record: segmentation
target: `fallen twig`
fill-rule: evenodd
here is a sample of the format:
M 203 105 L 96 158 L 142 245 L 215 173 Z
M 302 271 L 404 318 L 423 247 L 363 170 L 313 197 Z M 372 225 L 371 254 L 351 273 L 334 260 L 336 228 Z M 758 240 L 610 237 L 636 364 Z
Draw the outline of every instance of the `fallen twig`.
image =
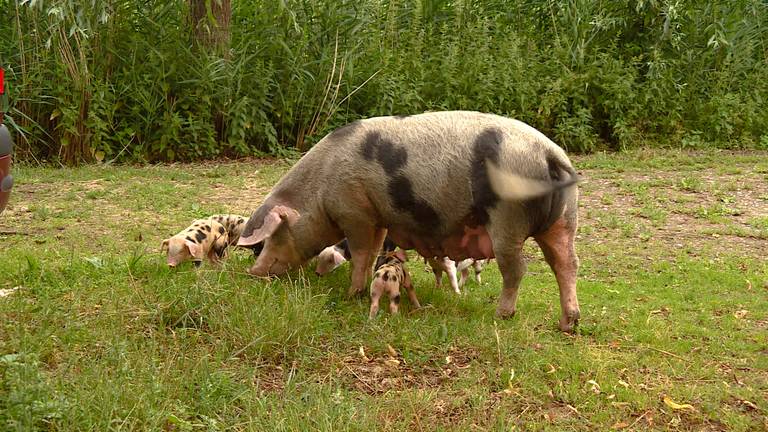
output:
M 650 413 L 650 411 L 646 411 L 641 415 L 631 424 L 626 428 L 629 429 L 630 429 L 642 419 L 649 413 Z
M 681 360 L 688 362 L 689 360 L 683 357 L 673 353 L 663 350 L 651 346 L 647 346 L 641 345 L 637 347 L 650 349 L 661 353 Z
M 31 233 L 19 231 L 5 230 L 0 230 L 0 235 L 18 235 L 29 236 L 30 234 Z
M 351 368 L 347 365 L 344 366 L 361 382 L 368 388 L 371 392 L 376 393 L 376 390 L 371 386 L 364 380 Z

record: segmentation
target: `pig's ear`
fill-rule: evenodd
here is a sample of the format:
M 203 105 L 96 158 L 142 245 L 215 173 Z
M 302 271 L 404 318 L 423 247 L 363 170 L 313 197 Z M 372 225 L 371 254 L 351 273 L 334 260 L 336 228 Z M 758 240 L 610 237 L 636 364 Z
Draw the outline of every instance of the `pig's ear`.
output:
M 399 248 L 395 250 L 394 255 L 394 256 L 402 262 L 404 262 L 408 261 L 407 254 L 403 249 Z
M 159 252 L 163 253 L 168 249 L 169 243 L 169 239 L 164 239 L 161 245 L 161 251 Z
M 334 265 L 334 269 L 341 265 L 342 264 L 348 260 L 342 255 L 342 254 L 335 251 L 334 250 L 333 257 Z
M 294 209 L 286 206 L 274 206 L 264 218 L 259 228 L 255 228 L 250 236 L 241 236 L 238 242 L 237 246 L 251 246 L 263 241 L 275 233 L 282 223 L 286 222 L 290 225 L 294 224 L 300 217 L 299 213 Z M 253 217 L 249 222 L 253 222 Z
M 202 260 L 204 257 L 203 249 L 201 245 L 191 241 L 187 240 L 186 239 L 185 244 L 188 249 L 191 256 L 197 259 Z

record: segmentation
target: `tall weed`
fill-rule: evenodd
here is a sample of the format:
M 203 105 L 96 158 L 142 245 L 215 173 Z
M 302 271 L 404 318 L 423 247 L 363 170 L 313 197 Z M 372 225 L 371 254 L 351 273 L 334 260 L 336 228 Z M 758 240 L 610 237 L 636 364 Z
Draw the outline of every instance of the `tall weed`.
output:
M 677 0 L 637 0 L 629 3 L 576 0 L 521 1 L 483 0 L 390 0 L 249 0 L 233 3 L 228 51 L 207 51 L 192 40 L 187 1 L 155 2 L 73 2 L 69 0 L 0 1 L 0 63 L 8 72 L 10 108 L 5 120 L 18 135 L 19 158 L 64 162 L 185 160 L 250 155 L 282 155 L 307 149 L 333 128 L 360 117 L 452 109 L 482 110 L 515 117 L 534 125 L 569 151 L 618 150 L 647 145 L 682 147 L 696 141 L 700 146 L 759 147 L 768 128 L 768 5 L 758 0 L 684 2 Z

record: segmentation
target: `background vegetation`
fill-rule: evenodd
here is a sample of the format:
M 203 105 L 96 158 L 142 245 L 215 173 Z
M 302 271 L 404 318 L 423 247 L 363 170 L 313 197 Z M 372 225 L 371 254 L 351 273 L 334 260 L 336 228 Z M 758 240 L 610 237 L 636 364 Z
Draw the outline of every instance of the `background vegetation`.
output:
M 361 117 L 449 109 L 468 109 L 501 113 L 529 122 L 569 150 L 624 149 L 649 144 L 685 148 L 706 146 L 768 148 L 768 6 L 761 0 L 696 1 L 644 0 L 621 2 L 576 0 L 522 1 L 490 0 L 241 0 L 201 0 L 153 2 L 118 0 L 79 2 L 68 0 L 0 0 L 0 60 L 10 82 L 7 123 L 18 132 L 20 157 L 75 163 L 92 160 L 156 161 L 262 154 L 283 155 L 295 149 L 304 151 L 333 127 Z

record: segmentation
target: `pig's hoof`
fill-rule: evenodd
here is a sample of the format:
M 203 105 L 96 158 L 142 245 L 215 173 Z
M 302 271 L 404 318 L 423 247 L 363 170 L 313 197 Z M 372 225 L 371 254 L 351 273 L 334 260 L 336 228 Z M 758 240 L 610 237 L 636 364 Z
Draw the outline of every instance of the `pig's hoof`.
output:
M 580 316 L 580 310 L 574 310 L 576 311 L 571 311 L 563 315 L 560 320 L 559 325 L 560 330 L 567 333 L 572 333 L 578 324 Z
M 352 298 L 359 297 L 363 297 L 365 290 L 361 289 L 362 290 L 355 290 L 351 288 L 347 291 L 347 297 Z
M 506 308 L 498 307 L 496 311 L 496 316 L 501 319 L 508 319 L 513 318 L 516 312 L 517 311 L 513 308 Z

